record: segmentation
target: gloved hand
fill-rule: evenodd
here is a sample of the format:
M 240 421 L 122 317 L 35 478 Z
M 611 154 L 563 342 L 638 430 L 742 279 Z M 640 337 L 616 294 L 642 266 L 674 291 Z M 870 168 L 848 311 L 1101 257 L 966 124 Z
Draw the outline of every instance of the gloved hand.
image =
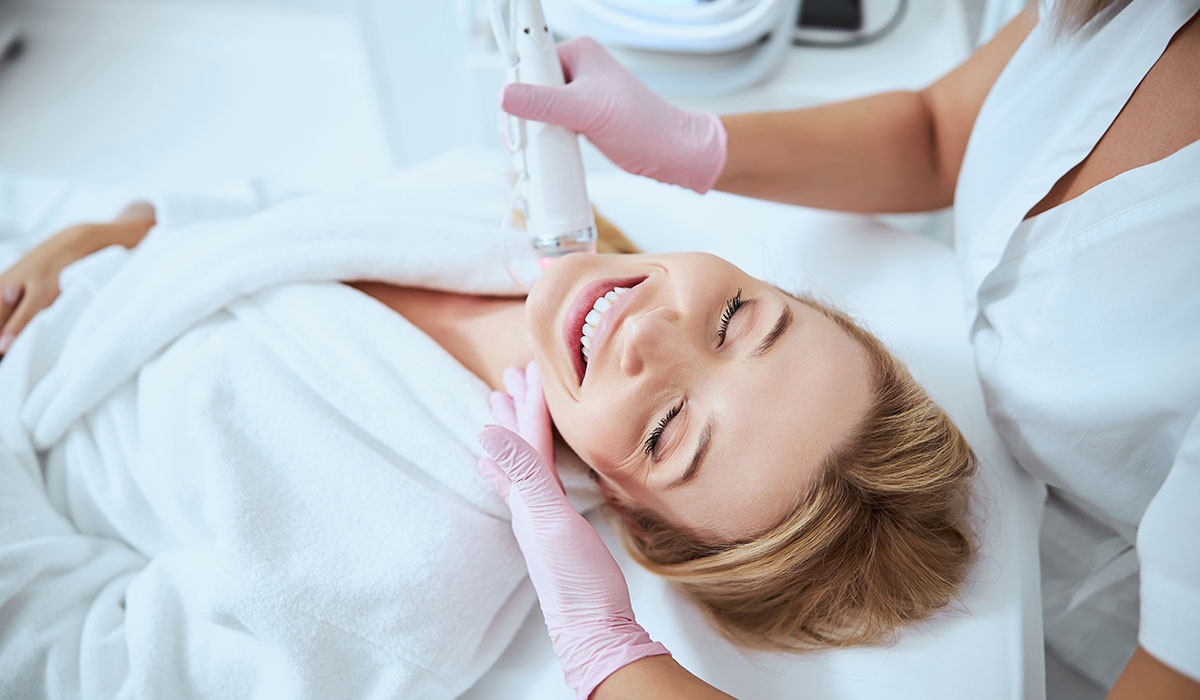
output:
M 590 524 L 569 504 L 554 471 L 550 422 L 536 365 L 531 362 L 523 375 L 513 367 L 503 375 L 509 395 L 494 392 L 490 400 L 494 415 L 503 425 L 488 425 L 479 435 L 480 442 L 492 459 L 480 459 L 479 472 L 496 488 L 512 510 L 512 526 L 539 599 L 556 655 L 568 684 L 582 700 L 586 700 L 605 678 L 620 668 L 643 657 L 669 653 L 663 645 L 653 642 L 634 618 L 626 582 L 610 552 Z
M 501 94 L 501 109 L 517 117 L 552 123 L 583 134 L 612 161 L 626 171 L 704 193 L 714 186 L 725 166 L 727 135 L 721 120 L 713 113 L 695 113 L 680 109 L 663 100 L 622 66 L 597 42 L 589 37 L 577 37 L 557 46 L 567 82 L 565 86 L 543 86 L 520 83 L 507 84 Z

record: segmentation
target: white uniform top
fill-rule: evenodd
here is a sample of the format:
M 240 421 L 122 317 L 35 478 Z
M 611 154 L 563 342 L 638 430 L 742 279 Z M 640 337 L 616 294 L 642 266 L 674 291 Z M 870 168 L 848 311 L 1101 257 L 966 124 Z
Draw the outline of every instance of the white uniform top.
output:
M 1200 161 L 1200 141 L 1159 161 L 1127 171 L 1071 200 L 1023 222 L 1023 217 L 1066 172 L 1087 156 L 1176 32 L 1200 7 L 1200 0 L 1135 0 L 1099 17 L 1077 34 L 1056 37 L 1048 8 L 990 91 L 974 126 L 957 185 L 955 211 L 956 246 L 968 298 L 968 325 L 991 419 L 1018 463 L 1051 486 L 1042 539 L 1044 612 L 1048 646 L 1064 660 L 1108 688 L 1139 641 L 1155 657 L 1200 680 L 1200 419 Z M 1138 559 L 1141 563 L 1139 630 Z

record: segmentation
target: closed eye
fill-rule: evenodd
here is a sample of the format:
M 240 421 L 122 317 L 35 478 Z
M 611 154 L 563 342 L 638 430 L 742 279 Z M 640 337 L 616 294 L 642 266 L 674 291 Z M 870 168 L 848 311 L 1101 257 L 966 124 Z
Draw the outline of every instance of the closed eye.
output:
M 717 337 L 718 337 L 718 346 L 722 346 L 725 340 L 729 324 L 733 317 L 745 302 L 742 298 L 742 291 L 739 287 L 734 296 L 727 301 L 720 318 Z
M 655 459 L 657 456 L 657 450 L 658 444 L 664 430 L 671 420 L 675 418 L 683 407 L 683 401 L 673 407 L 659 420 L 658 424 L 651 432 L 644 443 L 644 453 Z
M 664 416 L 660 418 L 657 425 L 653 428 L 643 444 L 644 454 L 656 459 L 659 441 L 668 424 L 678 415 L 683 406 L 683 400 L 677 405 L 671 408 Z M 747 302 L 742 297 L 742 291 L 739 287 L 735 294 L 726 302 L 720 317 L 718 327 L 718 347 L 724 343 L 727 333 L 729 324 L 736 313 Z

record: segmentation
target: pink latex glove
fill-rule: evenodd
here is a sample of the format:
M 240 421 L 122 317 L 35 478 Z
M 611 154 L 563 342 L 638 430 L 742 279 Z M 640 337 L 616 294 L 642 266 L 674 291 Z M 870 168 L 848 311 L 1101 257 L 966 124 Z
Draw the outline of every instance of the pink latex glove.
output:
M 508 83 L 502 91 L 500 103 L 503 110 L 517 117 L 552 123 L 583 134 L 612 161 L 626 171 L 704 193 L 714 186 L 726 163 L 727 133 L 719 117 L 711 113 L 695 113 L 680 109 L 663 100 L 622 66 L 597 42 L 589 37 L 578 37 L 558 45 L 557 50 L 568 83 L 564 86 L 543 86 L 520 83 Z
M 494 392 L 490 400 L 495 418 L 504 425 L 488 425 L 479 435 L 480 443 L 492 458 L 479 460 L 480 473 L 496 488 L 512 510 L 512 526 L 538 596 L 555 652 L 568 684 L 581 700 L 586 700 L 603 680 L 620 668 L 643 657 L 670 653 L 664 646 L 653 641 L 634 618 L 626 582 L 613 557 L 593 528 L 568 502 L 553 467 L 550 422 L 536 365 L 531 362 L 523 375 L 513 367 L 505 372 L 504 381 L 509 395 Z

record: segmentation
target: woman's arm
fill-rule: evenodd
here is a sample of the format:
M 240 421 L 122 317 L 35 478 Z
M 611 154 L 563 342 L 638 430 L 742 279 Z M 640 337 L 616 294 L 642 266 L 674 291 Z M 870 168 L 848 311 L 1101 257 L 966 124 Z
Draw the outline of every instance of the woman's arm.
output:
M 63 230 L 36 246 L 9 269 L 0 274 L 0 355 L 6 353 L 14 340 L 37 313 L 51 305 L 59 293 L 58 279 L 62 270 L 74 262 L 109 245 L 121 245 L 128 248 L 135 247 L 155 224 L 155 210 L 144 202 L 135 202 L 123 210 L 112 222 L 76 225 Z
M 822 208 L 862 212 L 925 211 L 949 206 L 953 202 L 955 185 L 970 132 L 983 101 L 1005 65 L 1036 23 L 1036 8 L 1024 10 L 971 58 L 926 89 L 918 92 L 894 92 L 800 110 L 729 115 L 721 117 L 727 132 L 727 158 L 714 188 L 751 197 Z

